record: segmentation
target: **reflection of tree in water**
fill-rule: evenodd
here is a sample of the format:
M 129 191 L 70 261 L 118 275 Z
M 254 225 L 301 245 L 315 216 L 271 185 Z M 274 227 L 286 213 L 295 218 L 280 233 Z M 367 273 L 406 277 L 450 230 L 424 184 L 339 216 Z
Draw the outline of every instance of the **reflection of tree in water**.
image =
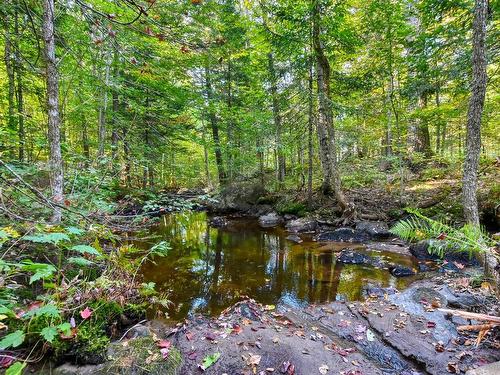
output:
M 156 264 L 148 263 L 143 270 L 146 281 L 154 281 L 160 289 L 171 291 L 170 297 L 175 306 L 170 316 L 179 319 L 194 311 L 216 314 L 239 299 L 239 295 L 247 295 L 264 304 L 276 304 L 281 298 L 287 303 L 298 304 L 306 302 L 319 303 L 340 299 L 356 300 L 362 297 L 362 286 L 369 282 L 385 286 L 395 283 L 395 279 L 385 270 L 352 265 L 344 265 L 336 264 L 336 253 L 339 249 L 307 241 L 299 245 L 293 245 L 285 239 L 286 233 L 281 230 L 262 230 L 250 221 L 240 221 L 226 229 L 219 229 L 208 227 L 206 213 L 181 213 L 164 217 L 156 233 L 172 244 L 172 249 L 166 257 L 155 260 Z

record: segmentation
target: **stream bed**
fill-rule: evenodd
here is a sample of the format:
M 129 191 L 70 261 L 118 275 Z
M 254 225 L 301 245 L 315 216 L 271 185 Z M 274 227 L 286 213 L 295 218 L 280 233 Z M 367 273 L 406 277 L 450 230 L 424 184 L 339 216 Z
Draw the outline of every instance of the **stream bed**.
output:
M 408 286 L 416 277 L 395 278 L 388 270 L 370 266 L 336 263 L 336 255 L 341 249 L 350 248 L 387 261 L 412 267 L 416 265 L 414 258 L 391 252 L 370 250 L 370 246 L 365 244 L 338 243 L 332 242 L 324 243 L 312 241 L 312 235 L 302 235 L 303 243 L 297 244 L 286 239 L 288 234 L 282 227 L 262 229 L 256 219 L 242 218 L 230 219 L 227 228 L 211 228 L 207 213 L 186 211 L 162 216 L 158 225 L 151 229 L 151 234 L 158 235 L 153 241 L 144 240 L 137 245 L 147 248 L 162 240 L 169 241 L 171 248 L 166 257 L 158 257 L 152 262 L 146 262 L 140 270 L 145 282 L 155 282 L 158 291 L 167 292 L 173 306 L 166 312 L 171 320 L 180 320 L 194 313 L 201 313 L 214 316 L 246 295 L 263 304 L 296 307 L 342 300 L 359 301 L 365 298 L 364 288 L 368 286 L 392 287 L 401 290 Z M 157 311 L 152 311 L 151 315 L 156 315 Z

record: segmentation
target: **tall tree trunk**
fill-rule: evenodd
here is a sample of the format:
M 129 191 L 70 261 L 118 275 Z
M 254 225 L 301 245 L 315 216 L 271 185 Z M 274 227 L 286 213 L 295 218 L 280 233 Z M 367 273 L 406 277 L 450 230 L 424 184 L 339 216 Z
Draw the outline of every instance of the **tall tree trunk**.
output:
M 232 68 L 230 56 L 228 57 L 227 74 L 227 102 L 228 112 L 227 135 L 227 162 L 228 176 L 229 180 L 232 180 L 234 172 L 234 128 L 233 109 L 232 86 Z
M 112 150 L 112 166 L 114 176 L 118 173 L 118 168 L 119 164 L 118 160 L 118 155 L 119 127 L 118 118 L 120 106 L 117 87 L 117 83 L 119 74 L 118 59 L 118 55 L 115 49 L 114 56 L 114 83 L 112 93 L 112 109 L 113 113 L 112 118 L 111 150 Z
M 324 174 L 323 192 L 328 194 L 332 190 L 339 205 L 347 218 L 355 214 L 353 204 L 347 200 L 341 189 L 341 182 L 337 164 L 335 131 L 333 125 L 333 115 L 331 106 L 330 87 L 330 65 L 328 60 L 324 53 L 323 47 L 320 36 L 321 32 L 320 23 L 320 6 L 319 1 L 314 1 L 313 14 L 313 44 L 316 60 L 316 69 L 317 85 L 319 109 L 318 124 L 317 123 L 320 146 L 320 150 Z
M 131 164 L 130 149 L 129 142 L 127 136 L 127 129 L 123 127 L 122 141 L 123 139 L 123 151 L 125 163 L 125 182 L 127 187 L 131 187 L 132 183 L 131 172 Z
M 16 7 L 14 23 L 14 30 L 16 43 L 14 51 L 14 58 L 15 62 L 14 66 L 17 85 L 17 104 L 18 126 L 18 138 L 19 142 L 18 149 L 18 157 L 19 161 L 23 162 L 25 155 L 25 139 L 24 116 L 24 100 L 22 76 L 23 76 L 21 58 L 19 51 L 20 42 L 19 23 L 19 19 L 18 12 Z
M 473 44 L 472 71 L 471 94 L 468 111 L 467 121 L 466 154 L 463 170 L 463 199 L 464 215 L 467 222 L 479 227 L 479 214 L 477 198 L 477 192 L 478 170 L 481 142 L 481 121 L 485 98 L 487 79 L 487 75 L 486 46 L 485 46 L 488 5 L 488 0 L 475 0 L 473 28 Z
M 99 107 L 98 126 L 98 158 L 103 158 L 104 154 L 106 139 L 106 117 L 108 97 L 108 91 L 110 71 L 111 59 L 109 56 L 106 56 L 105 67 L 104 87 L 102 89 L 102 102 Z
M 211 127 L 214 144 L 215 152 L 216 163 L 217 165 L 219 182 L 221 185 L 225 184 L 227 176 L 224 169 L 222 155 L 221 144 L 219 134 L 219 130 L 216 115 L 214 111 L 212 102 L 213 98 L 210 76 L 210 69 L 207 62 L 207 64 L 205 67 L 205 82 L 206 96 L 208 104 L 208 114 L 209 120 Z
M 14 55 L 11 37 L 9 29 L 10 27 L 9 23 L 10 21 L 8 14 L 8 12 L 5 12 L 4 22 L 5 24 L 5 35 L 4 58 L 8 82 L 8 107 L 7 128 L 12 132 L 16 131 L 15 104 L 15 88 Z M 5 142 L 2 138 L 1 143 Z M 13 151 L 10 153 L 13 154 Z
M 273 116 L 275 128 L 276 153 L 277 159 L 277 177 L 278 181 L 281 185 L 284 180 L 285 174 L 285 158 L 283 153 L 282 142 L 282 118 L 281 118 L 279 101 L 277 89 L 277 80 L 274 61 L 274 57 L 272 53 L 268 53 L 268 68 L 270 79 L 270 89 L 272 98 Z
M 427 118 L 424 117 L 419 119 L 417 125 L 416 130 L 415 147 L 415 151 L 424 153 L 428 157 L 432 156 L 432 153 L 430 141 L 430 135 Z M 425 110 L 427 106 L 427 93 L 422 93 L 419 97 L 419 106 L 420 110 Z
M 44 0 L 43 8 L 43 28 L 44 50 L 46 65 L 47 106 L 48 110 L 48 136 L 50 148 L 50 155 L 49 162 L 51 178 L 52 200 L 59 205 L 63 203 L 63 166 L 60 141 L 59 91 L 59 80 L 57 68 L 54 21 L 55 11 L 54 0 Z M 62 212 L 60 206 L 54 206 L 52 221 L 57 223 L 61 221 L 62 217 Z
M 311 207 L 312 206 L 313 174 L 313 133 L 314 123 L 313 92 L 313 59 L 311 55 L 309 68 L 308 87 L 308 171 L 307 190 L 307 194 L 308 206 Z

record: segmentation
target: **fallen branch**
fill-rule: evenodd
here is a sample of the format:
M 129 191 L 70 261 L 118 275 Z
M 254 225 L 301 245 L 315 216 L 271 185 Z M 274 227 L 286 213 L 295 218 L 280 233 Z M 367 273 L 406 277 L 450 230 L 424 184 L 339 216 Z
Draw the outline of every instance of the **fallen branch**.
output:
M 495 327 L 499 325 L 500 323 L 491 323 L 489 324 L 470 325 L 466 325 L 457 327 L 457 330 L 460 331 L 477 331 L 488 330 Z
M 482 321 L 487 321 L 500 324 L 500 317 L 483 314 L 467 312 L 466 311 L 456 310 L 446 309 L 440 308 L 438 310 L 443 312 L 462 317 L 466 319 L 470 319 Z

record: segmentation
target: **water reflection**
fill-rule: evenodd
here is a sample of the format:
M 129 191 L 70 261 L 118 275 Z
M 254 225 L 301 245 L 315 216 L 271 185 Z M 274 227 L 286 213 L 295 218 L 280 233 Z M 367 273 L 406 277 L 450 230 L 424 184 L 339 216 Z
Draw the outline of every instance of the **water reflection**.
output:
M 407 280 L 397 279 L 384 270 L 354 265 L 341 265 L 335 263 L 335 252 L 345 247 L 345 244 L 323 244 L 314 242 L 309 239 L 300 244 L 294 244 L 284 238 L 288 235 L 281 229 L 262 230 L 253 220 L 243 219 L 232 221 L 229 227 L 224 229 L 211 228 L 208 224 L 206 214 L 202 212 L 185 212 L 164 216 L 160 225 L 153 230 L 172 245 L 172 249 L 166 257 L 156 259 L 154 263 L 145 264 L 142 271 L 145 281 L 154 281 L 159 289 L 169 291 L 174 306 L 168 313 L 174 319 L 181 319 L 193 312 L 216 314 L 239 299 L 244 294 L 266 304 L 284 303 L 297 306 L 309 303 L 320 303 L 335 300 L 361 300 L 363 284 L 371 283 L 402 288 Z M 401 258 L 397 262 L 411 264 L 411 259 Z M 364 248 L 360 244 L 349 247 Z

